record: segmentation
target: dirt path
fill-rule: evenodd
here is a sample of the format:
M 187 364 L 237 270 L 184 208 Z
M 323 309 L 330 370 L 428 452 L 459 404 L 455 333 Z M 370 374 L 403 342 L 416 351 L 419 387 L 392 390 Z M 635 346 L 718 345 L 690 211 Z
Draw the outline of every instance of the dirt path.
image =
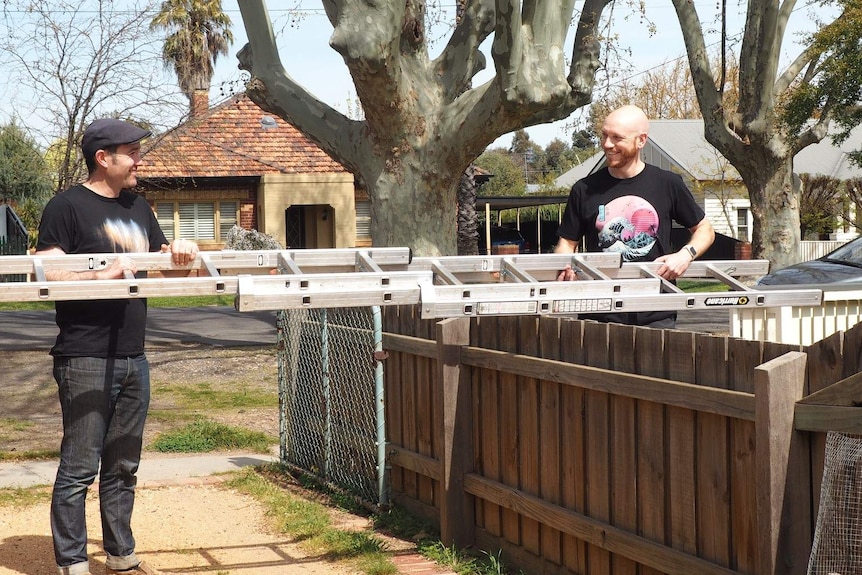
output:
M 291 575 L 296 574 L 339 575 L 357 572 L 309 553 L 296 543 L 270 528 L 262 506 L 250 497 L 222 485 L 220 476 L 165 485 L 139 485 L 133 522 L 139 555 L 167 573 L 198 573 L 218 575 Z M 211 391 L 243 389 L 277 393 L 277 368 L 274 348 L 227 348 L 175 345 L 168 348 L 147 348 L 152 372 L 153 399 L 144 439 L 146 446 L 158 432 L 183 424 L 194 411 L 180 401 L 181 391 L 204 388 Z M 41 351 L 3 351 L 0 360 L 4 375 L 0 382 L 0 451 L 58 450 L 62 430 L 50 355 Z M 22 507 L 0 504 L 0 575 L 55 575 L 49 520 L 50 490 L 46 487 L 38 503 Z M 204 414 L 209 419 L 278 436 L 277 398 L 270 408 L 206 410 Z M 430 575 L 451 573 L 419 557 L 412 543 L 388 539 L 386 544 L 401 573 Z M 104 574 L 104 553 L 101 547 L 97 498 L 91 489 L 87 507 L 92 572 L 96 575 Z M 350 529 L 367 529 L 368 519 L 333 510 L 335 525 Z
M 138 489 L 133 523 L 138 552 L 141 557 L 167 573 L 209 573 L 223 575 L 245 574 L 266 575 L 304 574 L 341 575 L 355 572 L 349 568 L 309 554 L 294 541 L 276 533 L 270 528 L 262 507 L 252 498 L 216 483 L 200 484 Z M 55 573 L 49 521 L 49 503 L 47 492 L 43 502 L 25 507 L 0 507 L 0 575 L 47 575 Z M 99 531 L 98 502 L 97 496 L 92 491 L 88 498 L 87 514 L 90 537 L 91 571 L 96 575 L 104 572 L 104 558 Z

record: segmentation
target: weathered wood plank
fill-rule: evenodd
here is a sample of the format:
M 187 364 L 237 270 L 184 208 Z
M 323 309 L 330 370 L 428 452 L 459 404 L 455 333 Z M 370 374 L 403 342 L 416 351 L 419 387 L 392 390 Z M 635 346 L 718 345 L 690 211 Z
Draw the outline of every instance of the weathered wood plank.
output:
M 795 409 L 794 426 L 797 430 L 824 433 L 831 431 L 842 433 L 855 434 L 862 433 L 862 407 L 845 407 L 798 404 Z
M 812 370 L 809 365 L 809 383 L 813 380 L 824 386 L 818 391 L 814 392 L 800 400 L 799 404 L 807 404 L 831 406 L 856 407 L 862 404 L 862 372 L 858 373 L 829 385 L 824 383 L 824 378 L 816 369 Z M 812 363 L 816 362 L 816 357 L 809 352 L 809 359 Z
M 757 474 L 758 542 L 760 549 L 758 574 L 803 575 L 806 571 L 811 538 L 810 482 L 808 478 L 808 456 L 805 435 L 793 429 L 794 405 L 803 395 L 806 355 L 798 352 L 792 352 L 761 365 L 755 371 L 755 385 L 757 409 L 756 434 L 759 464 Z
M 539 487 L 542 498 L 551 503 L 560 504 L 562 500 L 561 471 L 561 453 L 562 449 L 560 385 L 552 382 L 540 382 L 539 389 L 541 404 L 539 418 L 540 423 L 539 438 L 540 483 Z M 541 535 L 541 555 L 558 564 L 563 564 L 562 547 L 562 535 L 557 529 L 543 525 Z
M 402 424 L 402 445 L 413 451 L 418 452 L 417 427 L 418 412 L 421 408 L 417 403 L 417 393 L 416 382 L 418 357 L 412 356 L 402 356 L 400 379 L 402 383 L 402 403 L 403 407 Z M 415 472 L 405 471 L 403 479 L 404 493 L 412 497 L 419 499 L 418 487 L 419 483 L 419 477 Z M 402 333 L 415 333 L 416 327 L 415 319 L 412 313 L 405 313 L 400 315 L 400 324 L 399 328 Z
M 519 416 L 519 390 L 518 377 L 513 373 L 500 372 L 496 373 L 499 389 L 499 403 L 500 467 L 502 482 L 515 488 L 519 487 L 519 473 L 524 455 L 532 446 L 528 442 L 522 446 Z M 514 353 L 518 348 L 518 336 L 517 327 L 519 318 L 503 317 L 497 319 L 497 332 L 498 340 L 497 347 L 500 351 Z M 502 534 L 505 539 L 515 544 L 524 545 L 521 530 L 521 519 L 513 510 L 502 508 Z M 538 532 L 538 525 L 534 530 Z
M 632 533 L 637 533 L 638 498 L 637 481 L 638 461 L 637 452 L 638 438 L 636 406 L 636 399 L 620 396 L 610 396 L 611 454 L 611 480 L 610 511 L 611 523 L 616 527 Z M 635 328 L 631 326 L 613 325 L 610 330 L 610 348 L 614 351 L 611 357 L 611 369 L 631 373 L 635 370 L 634 360 Z M 614 554 L 612 558 L 612 572 L 617 575 L 637 575 L 637 564 L 629 558 Z
M 563 506 L 581 514 L 585 513 L 585 482 L 584 469 L 585 465 L 584 400 L 584 389 L 568 386 L 560 386 L 562 416 L 561 427 L 562 455 L 561 490 Z M 580 354 L 583 331 L 583 322 L 567 320 L 560 323 L 560 339 L 571 344 L 560 346 L 561 361 L 576 362 L 583 359 Z M 563 537 L 563 563 L 569 570 L 579 573 L 586 573 L 586 542 L 567 532 Z
M 610 395 L 602 391 L 587 390 L 585 394 L 586 474 L 586 509 L 591 518 L 606 524 L 610 523 L 610 491 L 609 487 L 610 469 Z M 586 349 L 585 362 L 592 366 L 604 369 L 609 368 L 608 325 L 591 322 L 585 322 L 585 340 L 590 342 L 590 346 Z M 587 557 L 587 573 L 611 573 L 611 556 L 606 548 L 589 547 Z
M 500 447 L 501 440 L 500 413 L 501 401 L 497 373 L 483 370 L 479 375 L 480 395 L 479 404 L 481 412 L 479 424 L 481 473 L 487 478 L 497 481 L 501 480 Z M 483 514 L 482 525 L 493 535 L 502 536 L 501 508 L 497 505 L 489 502 L 482 502 Z M 496 349 L 499 329 L 497 318 L 481 318 L 479 338 L 482 347 Z M 462 364 L 467 349 L 463 349 L 461 358 Z
M 442 464 L 440 461 L 420 454 L 390 441 L 387 444 L 387 456 L 390 463 L 394 466 L 417 473 L 436 480 L 443 480 Z
M 385 392 L 386 403 L 385 407 L 386 423 L 386 437 L 396 445 L 403 445 L 403 416 L 404 404 L 402 400 L 402 388 L 404 383 L 401 378 L 403 354 L 396 352 L 389 355 L 385 369 Z M 404 489 L 403 468 L 395 467 L 390 471 L 389 480 L 391 490 L 403 493 Z
M 519 376 L 517 380 L 518 416 L 520 465 L 518 470 L 521 490 L 536 496 L 540 496 L 540 427 L 539 416 L 540 412 L 539 383 L 535 378 L 523 377 Z M 538 318 L 520 318 L 516 325 L 518 332 L 518 345 L 513 351 L 533 356 L 538 356 Z M 524 548 L 539 556 L 542 551 L 541 537 L 544 533 L 543 526 L 533 518 L 521 517 L 521 538 Z
M 730 566 L 731 541 L 730 536 L 730 507 L 729 420 L 724 416 L 712 414 L 698 414 L 696 419 L 697 447 L 696 446 L 698 555 L 724 566 Z M 726 339 L 706 336 L 696 336 L 696 380 L 698 384 L 714 387 L 730 388 L 726 358 Z
M 404 335 L 393 333 L 383 333 L 383 347 L 388 351 L 400 352 L 412 355 L 431 358 L 435 357 L 436 351 L 436 341 L 423 339 L 412 336 Z
M 589 543 L 591 550 L 598 549 L 606 553 L 610 552 L 626 556 L 667 575 L 740 575 L 735 571 L 719 566 L 619 529 L 602 521 L 547 503 L 542 500 L 475 474 L 466 476 L 465 487 L 470 493 L 513 509 L 522 515 L 532 517 Z M 588 571 L 593 574 L 607 572 Z
M 812 397 L 829 387 L 833 383 L 844 379 L 844 370 L 846 366 L 843 355 L 847 335 L 843 332 L 836 333 L 807 347 L 805 351 L 808 356 L 807 367 L 807 376 L 806 397 L 800 401 L 804 403 L 817 403 L 817 401 L 811 401 Z M 814 433 L 810 439 L 812 476 L 813 506 L 815 510 L 819 508 L 821 488 L 826 455 L 825 451 L 826 433 Z
M 484 349 L 470 348 L 465 349 L 462 359 L 466 364 L 582 387 L 586 389 L 634 398 L 742 419 L 754 420 L 754 399 L 751 394 L 728 390 L 711 388 L 645 376 L 626 374 L 590 367 Z
M 731 565 L 741 572 L 750 573 L 755 572 L 758 562 L 756 496 L 756 451 L 755 428 L 752 422 L 733 419 L 730 423 L 730 482 L 731 526 L 735 564 Z M 749 392 L 754 392 L 754 370 L 761 362 L 762 347 L 759 342 L 731 338 L 728 342 L 728 357 L 730 384 L 732 389 Z
M 415 374 L 416 388 L 416 431 L 417 451 L 422 454 L 434 458 L 434 440 L 433 436 L 435 421 L 439 421 L 438 400 L 436 391 L 439 387 L 437 380 L 437 361 L 426 358 L 416 357 L 416 369 Z M 418 496 L 421 501 L 430 505 L 435 505 L 435 484 L 430 478 L 420 475 L 417 482 Z
M 440 379 L 436 388 L 442 413 L 440 473 L 442 477 L 435 478 L 442 489 L 440 504 L 440 528 L 442 542 L 448 546 L 454 544 L 461 548 L 472 546 L 475 541 L 475 521 L 473 500 L 464 489 L 464 476 L 473 471 L 473 447 L 472 437 L 473 421 L 470 403 L 472 398 L 472 382 L 468 368 L 460 363 L 460 352 L 469 340 L 469 320 L 462 318 L 442 320 L 438 325 L 437 337 L 439 365 L 437 369 Z
M 540 408 L 539 419 L 540 423 L 538 456 L 541 463 L 540 472 L 540 493 L 542 498 L 553 504 L 561 504 L 562 500 L 562 462 L 561 457 L 563 438 L 561 434 L 562 422 L 562 409 L 560 397 L 561 386 L 557 383 L 541 381 L 539 385 Z M 541 357 L 558 360 L 560 356 L 560 319 L 543 317 L 538 320 L 538 353 Z M 562 535 L 557 529 L 541 524 L 541 555 L 557 565 L 563 565 L 563 544 Z
M 647 539 L 662 544 L 666 543 L 666 521 L 668 498 L 666 459 L 667 447 L 665 436 L 665 406 L 654 402 L 639 400 L 637 404 L 638 448 L 638 525 L 640 534 Z M 635 362 L 634 373 L 658 378 L 666 375 L 664 355 L 665 330 L 637 329 L 634 350 Z M 659 571 L 647 566 L 641 566 L 641 575 L 658 575 Z

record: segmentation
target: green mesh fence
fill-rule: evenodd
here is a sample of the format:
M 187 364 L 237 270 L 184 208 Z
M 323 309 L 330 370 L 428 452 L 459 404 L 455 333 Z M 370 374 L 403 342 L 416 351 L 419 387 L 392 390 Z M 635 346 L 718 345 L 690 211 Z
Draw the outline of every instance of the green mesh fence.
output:
M 382 477 L 379 473 L 380 439 L 377 431 L 382 428 L 382 378 L 374 359 L 375 343 L 380 337 L 374 328 L 373 308 L 339 308 L 330 309 L 287 310 L 279 313 L 278 330 L 278 354 L 281 438 L 281 458 L 372 503 L 381 503 L 384 497 Z

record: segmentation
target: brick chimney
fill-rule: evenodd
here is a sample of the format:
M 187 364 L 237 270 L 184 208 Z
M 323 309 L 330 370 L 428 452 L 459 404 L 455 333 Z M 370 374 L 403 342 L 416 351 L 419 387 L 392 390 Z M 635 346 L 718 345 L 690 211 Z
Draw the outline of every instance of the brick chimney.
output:
M 208 90 L 195 90 L 192 95 L 191 102 L 190 119 L 197 119 L 203 116 L 208 111 L 209 105 L 209 101 Z

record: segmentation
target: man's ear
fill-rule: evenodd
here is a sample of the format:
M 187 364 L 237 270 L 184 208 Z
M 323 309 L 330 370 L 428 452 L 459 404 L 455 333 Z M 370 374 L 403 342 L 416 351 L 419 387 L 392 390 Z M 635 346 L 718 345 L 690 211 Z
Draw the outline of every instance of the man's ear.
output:
M 106 150 L 100 149 L 95 152 L 94 159 L 96 164 L 104 168 L 108 167 L 108 162 L 107 157 L 109 154 Z

